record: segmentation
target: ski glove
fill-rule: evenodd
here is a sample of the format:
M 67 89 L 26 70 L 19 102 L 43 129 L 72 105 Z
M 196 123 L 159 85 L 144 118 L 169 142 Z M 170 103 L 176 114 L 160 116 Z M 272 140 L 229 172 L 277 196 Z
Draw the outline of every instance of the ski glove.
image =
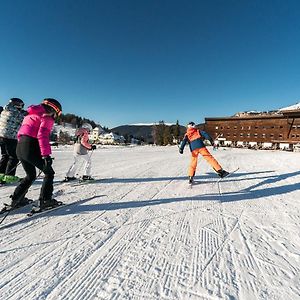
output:
M 91 148 L 91 150 L 95 150 L 96 149 L 96 145 L 92 145 Z
M 179 153 L 182 154 L 183 154 L 183 149 L 180 149 L 179 147 Z
M 50 156 L 44 156 L 46 157 L 42 157 L 44 162 L 44 166 L 43 171 L 47 171 L 51 169 L 53 158 Z

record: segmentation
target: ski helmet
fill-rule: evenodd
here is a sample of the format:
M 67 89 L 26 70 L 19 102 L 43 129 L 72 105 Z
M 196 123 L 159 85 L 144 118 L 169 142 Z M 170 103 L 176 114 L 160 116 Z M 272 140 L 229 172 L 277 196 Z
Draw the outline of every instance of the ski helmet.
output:
M 194 122 L 189 122 L 187 125 L 188 128 L 195 128 L 196 126 Z
M 89 132 L 91 132 L 93 129 L 91 125 L 92 124 L 87 123 L 83 123 L 81 127 L 81 128 L 85 129 Z
M 42 104 L 46 105 L 48 107 L 54 112 L 58 115 L 56 116 L 60 116 L 62 112 L 62 107 L 58 100 L 51 98 L 45 98 L 42 102 Z
M 24 102 L 19 98 L 11 98 L 9 102 L 10 103 L 15 107 L 21 109 L 24 107 Z

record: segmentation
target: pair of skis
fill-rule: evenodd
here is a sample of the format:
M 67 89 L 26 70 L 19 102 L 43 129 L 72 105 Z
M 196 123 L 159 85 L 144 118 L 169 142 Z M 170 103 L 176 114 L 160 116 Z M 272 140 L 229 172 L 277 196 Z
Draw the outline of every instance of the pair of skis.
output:
M 4 207 L 1 211 L 1 215 L 5 214 L 4 215 L 4 216 L 0 221 L 1 225 L 11 212 L 20 212 L 27 208 L 28 207 L 33 206 L 31 210 L 31 211 L 26 214 L 27 217 L 31 217 L 35 215 L 40 215 L 61 207 L 62 206 L 66 205 L 61 202 L 59 200 L 58 205 L 48 207 L 44 209 L 39 209 L 35 206 L 34 205 L 35 201 L 28 199 L 28 203 L 22 206 L 14 207 L 7 209 L 10 206 L 5 204 L 4 203 Z M 53 195 L 53 197 L 57 197 L 63 193 L 63 190 L 57 190 Z M 0 229 L 7 227 L 10 223 L 4 225 L 0 227 Z M 10 222 L 15 224 L 15 221 Z
M 236 173 L 239 169 L 239 167 L 238 167 L 232 171 L 230 171 L 226 176 L 222 177 L 221 177 L 214 182 L 214 183 L 219 184 L 222 180 L 227 178 L 231 176 L 232 174 Z M 191 182 L 193 183 L 189 183 L 189 187 L 191 188 L 195 185 L 197 185 L 201 183 L 202 182 L 196 181 Z

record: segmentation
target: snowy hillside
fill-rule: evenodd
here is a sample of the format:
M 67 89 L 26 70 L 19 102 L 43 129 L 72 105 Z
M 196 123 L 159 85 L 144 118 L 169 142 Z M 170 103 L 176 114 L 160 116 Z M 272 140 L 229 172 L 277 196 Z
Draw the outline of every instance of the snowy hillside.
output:
M 177 147 L 101 147 L 93 153 L 93 171 L 96 178 L 102 179 L 89 184 L 71 183 L 60 183 L 72 161 L 72 147 L 54 149 L 56 175 L 55 182 L 55 191 L 61 190 L 56 199 L 72 204 L 33 219 L 26 218 L 22 212 L 11 214 L 1 226 L 0 247 L 0 299 L 30 299 L 41 300 L 76 299 L 80 300 L 93 299 L 156 299 L 160 300 L 211 299 L 256 299 L 300 299 L 300 170 L 300 153 L 232 149 L 213 151 L 209 148 L 225 169 L 232 170 L 240 168 L 236 173 L 218 183 L 218 178 L 203 159 L 199 158 L 197 177 L 198 184 L 191 189 L 187 185 L 186 172 L 190 157 L 188 149 L 180 156 Z M 1 204 L 7 200 L 14 187 L 5 185 L 1 190 Z M 27 195 L 33 198 L 38 198 L 41 179 L 39 179 Z M 11 227 L 2 227 L 14 221 Z M 20 167 L 17 173 L 23 174 Z
M 59 133 L 61 132 L 59 131 L 65 132 L 63 133 L 68 133 L 70 137 L 71 136 L 74 136 L 76 131 L 76 128 L 73 128 L 71 124 L 67 124 L 67 122 L 64 126 L 62 125 L 55 124 L 53 130 L 54 132 Z

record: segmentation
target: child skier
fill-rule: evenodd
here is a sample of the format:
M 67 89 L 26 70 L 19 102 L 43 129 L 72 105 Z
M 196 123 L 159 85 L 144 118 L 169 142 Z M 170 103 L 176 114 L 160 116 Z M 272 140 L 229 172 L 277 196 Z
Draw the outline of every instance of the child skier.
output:
M 46 208 L 54 207 L 63 204 L 52 198 L 53 188 L 54 171 L 52 167 L 52 162 L 50 142 L 50 134 L 54 124 L 55 119 L 61 114 L 62 110 L 61 104 L 56 99 L 46 98 L 38 105 L 32 105 L 27 109 L 28 114 L 24 119 L 18 134 L 17 154 L 26 173 L 26 175 L 15 189 L 14 193 L 10 196 L 12 200 L 10 205 L 7 209 L 13 209 L 27 204 L 28 200 L 25 196 L 28 190 L 36 178 L 36 167 L 44 173 L 44 177 L 39 198 L 38 207 L 33 207 L 33 213 L 38 212 Z
M 97 145 L 93 145 L 89 143 L 89 134 L 92 130 L 92 126 L 87 123 L 85 123 L 77 130 L 76 135 L 76 141 L 74 147 L 74 153 L 73 151 L 74 160 L 68 171 L 64 180 L 62 181 L 66 182 L 71 181 L 76 179 L 75 174 L 81 159 L 85 161 L 84 172 L 84 174 L 81 179 L 84 180 L 94 180 L 91 176 L 91 154 L 88 154 L 88 150 L 95 150 Z
M 203 142 L 204 139 L 208 139 L 213 146 L 213 139 L 204 131 L 199 131 L 196 127 L 195 122 L 190 122 L 187 126 L 187 131 L 184 138 L 179 147 L 180 154 L 183 154 L 184 146 L 185 148 L 186 143 L 189 143 L 191 154 L 192 155 L 190 165 L 188 170 L 189 182 L 192 185 L 197 165 L 198 159 L 198 155 L 201 154 L 204 158 L 213 168 L 221 178 L 225 177 L 229 174 L 227 171 L 223 170 L 217 161 L 210 153 L 205 146 Z
M 21 99 L 17 98 L 11 98 L 8 104 L 4 108 L 0 116 L 0 140 L 1 154 L 2 156 L 0 162 L 0 183 L 10 183 L 14 182 L 19 181 L 19 177 L 15 176 L 18 160 L 16 152 L 17 142 L 17 134 L 26 113 L 23 109 L 24 103 Z

